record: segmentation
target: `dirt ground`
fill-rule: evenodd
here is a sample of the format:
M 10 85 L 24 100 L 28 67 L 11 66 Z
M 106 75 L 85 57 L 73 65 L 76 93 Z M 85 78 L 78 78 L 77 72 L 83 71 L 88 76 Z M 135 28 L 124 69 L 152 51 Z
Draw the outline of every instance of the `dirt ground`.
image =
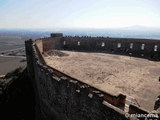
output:
M 14 49 L 24 47 L 24 43 L 23 45 L 0 45 L 0 51 L 2 51 Z
M 15 69 L 21 66 L 25 66 L 26 64 L 26 62 L 21 60 L 26 59 L 23 57 L 18 57 L 4 56 L 0 56 L 0 75 L 4 75 L 9 72 L 10 72 Z
M 150 111 L 152 111 L 154 106 L 155 101 L 157 97 L 160 93 L 160 84 L 158 81 L 160 74 L 160 62 L 148 61 L 150 60 L 138 58 L 133 57 L 101 53 L 87 53 L 81 52 L 61 51 L 63 52 L 69 55 L 70 56 L 66 56 L 60 57 L 55 55 L 51 56 L 45 57 L 47 64 L 67 74 L 84 82 L 94 86 L 100 89 L 113 94 L 116 94 L 120 92 L 132 96 L 137 100 L 141 107 Z

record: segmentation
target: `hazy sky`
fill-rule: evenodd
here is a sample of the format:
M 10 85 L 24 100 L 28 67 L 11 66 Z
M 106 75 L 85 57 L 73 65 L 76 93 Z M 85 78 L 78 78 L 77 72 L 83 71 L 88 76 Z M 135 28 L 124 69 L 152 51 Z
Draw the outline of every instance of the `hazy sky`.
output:
M 135 25 L 139 25 L 151 27 L 160 27 L 160 0 L 0 0 L 0 28 L 73 28 L 77 27 L 88 28 L 100 28 L 121 27 L 126 27 Z

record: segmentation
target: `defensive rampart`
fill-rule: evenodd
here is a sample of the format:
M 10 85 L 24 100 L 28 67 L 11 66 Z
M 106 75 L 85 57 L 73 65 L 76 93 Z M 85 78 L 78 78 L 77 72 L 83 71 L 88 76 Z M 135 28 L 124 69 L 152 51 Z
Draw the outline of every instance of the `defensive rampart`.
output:
M 147 39 L 142 39 L 124 38 L 118 38 L 100 37 L 93 37 L 85 36 L 81 37 L 77 36 L 74 37 L 70 36 L 64 36 L 61 34 L 58 36 L 52 34 L 52 37 L 46 38 L 43 39 L 43 51 L 47 51 L 49 47 L 48 45 L 49 41 L 51 46 L 52 44 L 52 48 L 55 49 L 73 50 L 78 51 L 88 51 L 107 52 L 111 52 L 115 54 L 123 54 L 131 56 L 141 57 L 148 58 L 156 56 L 159 56 L 160 52 L 159 46 L 160 48 L 160 42 L 159 40 Z M 158 59 L 159 59 L 159 57 L 155 58 Z
M 57 37 L 53 33 L 51 38 L 39 39 L 34 42 L 31 40 L 25 42 L 26 48 L 27 62 L 28 70 L 29 74 L 33 81 L 34 89 L 35 87 L 36 99 L 37 103 L 35 108 L 38 109 L 37 114 L 41 114 L 41 118 L 47 120 L 51 119 L 64 120 L 68 119 L 73 120 L 81 119 L 84 120 L 89 120 L 87 119 L 95 120 L 99 119 L 100 120 L 127 120 L 124 110 L 125 108 L 126 96 L 122 94 L 114 95 L 105 92 L 74 78 L 63 73 L 62 72 L 48 66 L 43 58 L 43 53 L 48 50 L 53 49 L 69 49 L 80 50 L 83 48 L 90 50 L 99 50 L 106 46 L 108 38 L 105 40 L 97 38 L 93 38 L 93 44 L 90 40 L 84 41 L 89 37 L 79 39 L 75 39 L 75 37 L 62 37 L 60 33 Z M 149 113 L 149 112 L 131 104 L 127 112 L 132 113 Z M 156 41 L 151 44 L 153 48 L 154 45 L 159 45 L 159 41 Z M 149 50 L 147 52 L 151 54 L 159 51 L 157 48 L 157 51 L 153 51 Z M 94 47 L 99 44 L 97 43 L 101 44 L 101 46 Z M 106 44 L 102 46 L 102 41 Z M 122 50 L 127 47 L 122 46 Z M 76 48 L 81 45 L 83 45 L 83 47 Z M 114 43 L 115 45 L 121 41 L 117 41 L 119 42 Z M 85 45 L 88 41 L 90 44 Z M 145 42 L 146 46 L 150 45 Z M 103 50 L 109 49 L 108 47 Z M 75 43 L 76 47 L 73 47 Z M 113 50 L 119 50 L 118 48 Z M 109 47 L 113 49 L 112 46 Z M 152 47 L 147 47 L 150 48 Z

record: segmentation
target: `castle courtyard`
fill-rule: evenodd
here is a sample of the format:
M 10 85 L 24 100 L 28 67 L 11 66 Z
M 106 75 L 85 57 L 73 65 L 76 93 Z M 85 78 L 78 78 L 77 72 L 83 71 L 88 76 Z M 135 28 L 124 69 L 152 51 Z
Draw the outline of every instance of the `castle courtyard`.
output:
M 150 61 L 146 59 L 139 58 L 127 56 L 111 54 L 102 53 L 86 52 L 62 51 L 59 51 L 60 55 L 53 54 L 49 54 L 49 55 L 44 57 L 45 60 L 47 64 L 48 65 L 65 73 L 66 74 L 86 83 L 96 87 L 102 90 L 116 95 L 120 92 L 134 97 L 138 102 L 142 108 L 144 108 L 149 111 L 153 110 L 155 101 L 159 93 L 160 87 L 159 89 L 160 82 L 159 84 L 160 62 Z

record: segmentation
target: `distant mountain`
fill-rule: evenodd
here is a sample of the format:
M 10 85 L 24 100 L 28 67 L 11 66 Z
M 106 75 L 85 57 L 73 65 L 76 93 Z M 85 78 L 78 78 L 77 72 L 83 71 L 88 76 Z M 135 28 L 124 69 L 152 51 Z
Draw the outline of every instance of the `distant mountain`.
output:
M 133 25 L 135 26 L 126 27 L 124 28 L 135 29 L 140 29 L 149 28 L 149 27 L 138 25 Z

